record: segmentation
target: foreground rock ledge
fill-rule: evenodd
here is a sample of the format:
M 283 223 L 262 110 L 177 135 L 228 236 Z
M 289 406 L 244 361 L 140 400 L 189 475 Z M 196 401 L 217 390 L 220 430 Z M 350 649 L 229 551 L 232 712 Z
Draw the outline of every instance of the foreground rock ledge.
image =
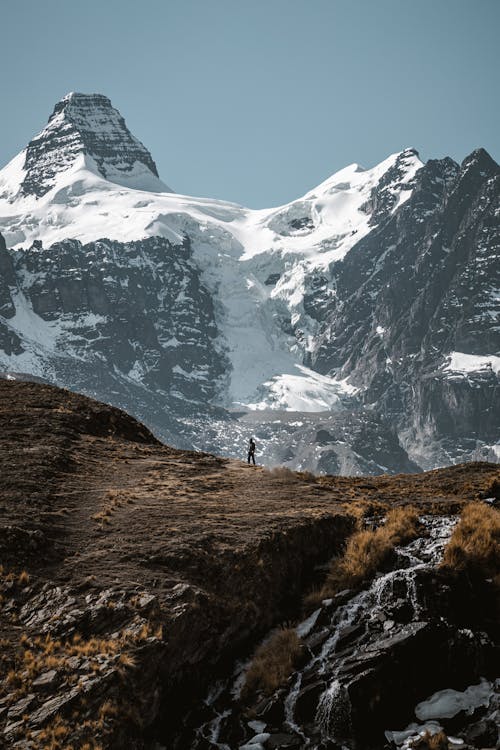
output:
M 333 477 L 317 479 L 285 471 L 271 472 L 232 460 L 172 449 L 159 443 L 147 429 L 121 411 L 67 391 L 40 384 L 0 381 L 0 487 L 1 638 L 0 747 L 44 747 L 52 737 L 69 746 L 144 748 L 175 731 L 192 699 L 238 655 L 243 653 L 270 627 L 295 613 L 302 594 L 313 580 L 314 568 L 337 552 L 356 522 L 345 506 L 358 500 L 431 503 L 456 508 L 465 501 L 489 492 L 499 472 L 495 465 L 473 464 L 417 475 L 353 479 Z

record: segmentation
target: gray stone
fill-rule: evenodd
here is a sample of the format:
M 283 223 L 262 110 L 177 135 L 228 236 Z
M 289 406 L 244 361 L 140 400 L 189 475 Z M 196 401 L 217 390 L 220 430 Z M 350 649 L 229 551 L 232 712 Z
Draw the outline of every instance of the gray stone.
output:
M 30 694 L 20 700 L 10 707 L 7 714 L 9 719 L 15 719 L 19 718 L 25 714 L 29 709 L 33 703 L 35 699 L 35 694 Z
M 3 730 L 4 739 L 7 741 L 11 741 L 24 727 L 24 723 L 21 719 L 20 721 L 12 722 L 6 725 Z
M 29 720 L 29 724 L 32 726 L 37 726 L 41 725 L 46 721 L 54 716 L 64 708 L 70 705 L 79 693 L 79 688 L 77 687 L 72 689 L 67 693 L 63 695 L 58 695 L 42 704 L 37 710 L 31 713 Z
M 42 691 L 52 689 L 56 685 L 59 680 L 57 670 L 49 670 L 38 677 L 33 681 L 32 686 L 36 691 Z

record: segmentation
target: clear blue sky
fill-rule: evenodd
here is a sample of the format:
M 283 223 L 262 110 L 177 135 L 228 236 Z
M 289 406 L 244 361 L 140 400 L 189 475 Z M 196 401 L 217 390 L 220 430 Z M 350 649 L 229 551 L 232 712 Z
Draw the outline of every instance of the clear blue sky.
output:
M 337 170 L 354 161 L 368 167 L 409 145 L 415 146 L 424 159 L 449 155 L 460 161 L 475 147 L 484 146 L 498 162 L 500 155 L 500 0 L 0 0 L 0 166 L 6 164 L 44 125 L 56 101 L 69 91 L 105 93 L 122 113 L 133 133 L 150 149 L 163 179 L 178 192 L 223 198 L 254 207 L 277 205 L 299 196 Z

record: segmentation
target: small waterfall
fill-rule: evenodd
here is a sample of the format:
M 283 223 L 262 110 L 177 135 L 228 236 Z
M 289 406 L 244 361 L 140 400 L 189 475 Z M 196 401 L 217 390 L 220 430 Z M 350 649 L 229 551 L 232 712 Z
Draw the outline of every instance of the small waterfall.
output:
M 292 687 L 285 700 L 285 719 L 287 726 L 305 739 L 306 739 L 300 727 L 296 723 L 294 717 L 294 710 L 297 698 L 301 689 L 302 681 L 302 673 L 299 672 L 296 676 Z
M 348 692 L 338 679 L 335 679 L 325 691 L 322 695 L 319 701 L 316 714 L 316 722 L 324 739 L 331 739 L 348 736 L 351 726 L 351 706 Z
M 330 628 L 332 633 L 323 646 L 319 655 L 312 660 L 311 666 L 320 662 L 321 664 L 319 671 L 323 673 L 329 668 L 328 657 L 334 652 L 342 630 L 354 624 L 361 613 L 365 612 L 366 604 L 370 592 L 364 591 L 361 592 L 344 605 L 338 608 L 333 614 L 330 624 Z
M 231 710 L 227 709 L 218 715 L 210 724 L 208 728 L 208 739 L 214 746 L 220 750 L 231 750 L 227 744 L 218 742 L 221 724 L 225 718 L 231 715 Z
M 386 573 L 379 573 L 366 589 L 355 594 L 343 604 L 335 607 L 335 601 L 329 600 L 295 628 L 299 636 L 307 639 L 316 632 L 326 637 L 317 651 L 302 668 L 291 677 L 287 693 L 281 699 L 284 718 L 282 731 L 291 732 L 302 739 L 301 748 L 316 746 L 320 736 L 325 741 L 337 741 L 348 738 L 351 732 L 351 706 L 349 694 L 343 679 L 346 658 L 352 660 L 360 656 L 371 633 L 390 633 L 407 620 L 419 620 L 426 603 L 419 601 L 420 594 L 418 584 L 420 571 L 433 569 L 439 562 L 456 520 L 447 517 L 428 516 L 420 519 L 425 531 L 423 536 L 395 550 L 395 569 Z M 232 676 L 225 681 L 214 684 L 205 701 L 212 710 L 212 717 L 196 730 L 196 738 L 202 742 L 200 746 L 228 750 L 231 745 L 224 742 L 229 727 L 234 727 L 234 720 L 240 710 L 238 704 L 248 662 L 237 664 Z M 316 733 L 310 737 L 308 727 L 301 727 L 296 721 L 296 706 L 302 691 L 311 684 L 311 674 L 328 685 L 319 696 L 315 714 Z M 359 633 L 344 645 L 341 641 L 359 626 Z M 401 613 L 403 606 L 405 619 L 401 620 L 393 612 Z
M 418 571 L 431 568 L 438 564 L 456 521 L 447 517 L 421 517 L 421 521 L 428 534 L 396 550 L 399 559 L 404 562 L 404 566 L 376 577 L 368 589 L 360 592 L 333 612 L 329 626 L 331 634 L 325 642 L 319 654 L 310 661 L 306 669 L 316 668 L 319 674 L 327 674 L 331 680 L 329 686 L 320 697 L 316 715 L 316 719 L 325 740 L 345 736 L 350 718 L 350 703 L 348 693 L 337 678 L 343 661 L 336 659 L 335 649 L 343 630 L 369 617 L 375 610 L 383 608 L 384 603 L 397 598 L 404 599 L 411 607 L 414 619 L 418 619 L 421 608 L 418 598 L 416 576 Z M 287 721 L 292 726 L 296 700 L 300 691 L 300 687 L 287 695 Z M 400 593 L 399 597 L 394 597 L 397 589 Z M 298 679 L 294 685 L 300 684 Z

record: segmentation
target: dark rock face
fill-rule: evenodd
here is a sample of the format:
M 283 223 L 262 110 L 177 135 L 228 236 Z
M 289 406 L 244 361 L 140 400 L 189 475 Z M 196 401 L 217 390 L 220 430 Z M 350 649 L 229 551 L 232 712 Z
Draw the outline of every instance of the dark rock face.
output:
M 189 240 L 175 247 L 163 238 L 150 238 L 142 241 L 125 243 L 102 240 L 84 245 L 74 239 L 58 243 L 45 251 L 38 242 L 28 250 L 10 251 L 0 246 L 0 266 L 3 272 L 0 290 L 0 304 L 4 313 L 4 322 L 0 331 L 5 353 L 12 356 L 13 369 L 19 356 L 19 371 L 30 361 L 31 371 L 49 380 L 117 404 L 140 416 L 167 438 L 176 415 L 189 413 L 194 404 L 208 404 L 223 381 L 228 362 L 219 342 L 211 296 L 200 280 L 200 274 L 192 260 Z M 16 312 L 16 307 L 32 311 L 32 323 L 26 328 L 23 343 L 9 324 Z
M 22 194 L 42 196 L 53 187 L 54 179 L 58 172 L 65 171 L 81 153 L 93 158 L 100 175 L 112 181 L 116 173 L 126 175 L 132 171 L 137 161 L 152 175 L 158 177 L 156 166 L 148 150 L 129 131 L 120 113 L 112 107 L 110 100 L 103 95 L 91 94 L 71 93 L 57 103 L 45 129 L 28 144 L 24 168 L 27 173 L 22 184 Z
M 425 523 L 429 537 L 424 536 L 409 544 L 395 556 L 385 573 L 379 572 L 373 582 L 357 593 L 352 591 L 318 604 L 319 609 L 297 629 L 305 628 L 304 647 L 309 655 L 284 684 L 265 699 L 234 698 L 237 689 L 229 679 L 227 692 L 222 691 L 196 734 L 205 737 L 214 728 L 216 741 L 224 744 L 239 731 L 239 744 L 249 748 L 261 740 L 264 747 L 287 746 L 326 748 L 345 747 L 355 750 L 374 750 L 385 747 L 402 747 L 404 738 L 425 733 L 418 704 L 443 688 L 461 691 L 480 682 L 488 697 L 478 712 L 456 710 L 455 715 L 437 714 L 440 726 L 447 734 L 460 737 L 476 747 L 495 746 L 498 738 L 493 723 L 497 699 L 494 686 L 497 633 L 495 618 L 495 593 L 493 583 L 435 567 L 451 527 L 449 517 L 426 517 Z M 412 725 L 411 729 L 396 743 L 393 729 Z M 261 722 L 257 728 L 247 721 L 249 715 Z M 415 730 L 415 717 L 421 719 L 419 728 Z M 199 749 L 211 745 L 194 744 Z
M 415 176 L 412 196 L 390 217 L 359 242 L 330 272 L 337 282 L 335 304 L 323 321 L 312 357 L 313 366 L 323 372 L 339 371 L 364 389 L 364 402 L 389 417 L 415 458 L 426 467 L 432 464 L 424 443 L 436 439 L 442 444 L 432 459 L 449 459 L 453 443 L 456 456 L 474 448 L 476 440 L 491 442 L 497 438 L 498 411 L 492 404 L 497 403 L 499 381 L 494 372 L 479 372 L 462 375 L 442 371 L 447 353 L 455 351 L 473 354 L 496 354 L 500 347 L 500 301 L 496 291 L 500 285 L 499 247 L 500 167 L 481 149 L 466 159 L 460 167 L 449 159 L 428 162 Z
M 413 157 L 418 157 L 418 152 L 411 148 L 400 153 L 394 165 L 386 171 L 382 178 L 374 189 L 368 201 L 363 208 L 370 216 L 370 224 L 375 226 L 388 217 L 396 206 L 397 199 L 396 189 L 401 188 L 405 191 L 413 189 L 416 182 L 415 178 L 409 181 L 404 180 L 409 163 Z

